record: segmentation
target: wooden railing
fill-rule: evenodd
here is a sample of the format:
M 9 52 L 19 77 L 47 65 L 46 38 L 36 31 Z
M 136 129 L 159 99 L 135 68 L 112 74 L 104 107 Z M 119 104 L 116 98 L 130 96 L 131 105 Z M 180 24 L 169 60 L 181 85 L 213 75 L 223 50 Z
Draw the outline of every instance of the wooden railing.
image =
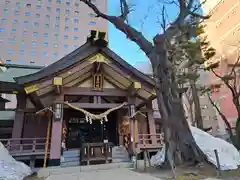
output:
M 164 135 L 162 134 L 139 134 L 138 137 L 136 144 L 137 151 L 143 151 L 145 149 L 154 150 L 162 148 L 164 143 Z
M 34 154 L 44 154 L 45 145 L 46 139 L 44 138 L 13 138 L 11 139 L 0 139 L 0 142 L 4 145 L 11 155 L 15 155 Z
M 88 166 L 91 162 L 100 161 L 104 161 L 105 163 L 109 163 L 112 159 L 112 150 L 113 144 L 111 143 L 84 143 L 83 145 L 82 143 L 81 154 L 81 163 L 85 161 Z

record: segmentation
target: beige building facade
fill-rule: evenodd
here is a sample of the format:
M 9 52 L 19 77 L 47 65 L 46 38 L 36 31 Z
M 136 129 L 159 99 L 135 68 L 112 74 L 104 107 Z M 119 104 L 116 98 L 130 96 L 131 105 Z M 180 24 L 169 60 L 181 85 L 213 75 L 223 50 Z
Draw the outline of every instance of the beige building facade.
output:
M 220 66 L 216 71 L 218 74 L 223 75 L 229 70 L 228 65 L 235 63 L 239 55 L 240 41 L 240 0 L 208 0 L 202 7 L 203 11 L 205 15 L 210 15 L 210 18 L 204 22 L 206 26 L 205 32 L 210 42 L 212 47 L 216 48 L 216 56 L 209 62 L 220 62 Z M 235 127 L 236 120 L 237 118 L 237 114 L 232 102 L 232 97 L 230 91 L 224 85 L 220 89 L 213 93 L 213 97 L 215 101 L 218 105 L 220 109 L 225 115 L 228 119 L 232 127 Z M 208 84 L 221 84 L 218 78 L 216 78 L 213 74 L 209 74 L 208 79 Z
M 73 51 L 84 43 L 91 29 L 95 29 L 106 32 L 108 31 L 108 22 L 100 18 L 96 18 L 92 10 L 78 0 L 9 0 L 1 0 L 0 3 L 1 10 L 0 11 L 0 44 L 1 58 L 5 63 L 16 64 L 45 66 L 52 63 Z M 94 0 L 93 2 L 99 7 L 102 12 L 107 12 L 107 0 Z

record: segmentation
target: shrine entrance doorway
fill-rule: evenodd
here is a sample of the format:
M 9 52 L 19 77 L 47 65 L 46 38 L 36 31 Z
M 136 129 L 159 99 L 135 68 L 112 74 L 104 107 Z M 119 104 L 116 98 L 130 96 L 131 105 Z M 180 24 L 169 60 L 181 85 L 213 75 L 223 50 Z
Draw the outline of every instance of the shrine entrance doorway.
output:
M 77 149 L 81 148 L 81 144 L 86 143 L 97 143 L 110 142 L 114 144 L 115 146 L 119 144 L 118 123 L 117 115 L 117 111 L 113 112 L 112 112 L 108 115 L 108 119 L 107 123 L 106 121 L 101 122 L 100 120 L 93 120 L 92 123 L 86 121 L 85 117 L 83 113 L 75 110 L 73 109 L 68 109 L 64 110 L 65 121 L 64 122 L 66 126 L 67 130 L 66 141 L 66 148 L 69 149 Z M 99 109 L 101 110 L 93 109 L 91 109 L 86 110 L 94 114 L 99 114 L 107 110 L 105 109 Z

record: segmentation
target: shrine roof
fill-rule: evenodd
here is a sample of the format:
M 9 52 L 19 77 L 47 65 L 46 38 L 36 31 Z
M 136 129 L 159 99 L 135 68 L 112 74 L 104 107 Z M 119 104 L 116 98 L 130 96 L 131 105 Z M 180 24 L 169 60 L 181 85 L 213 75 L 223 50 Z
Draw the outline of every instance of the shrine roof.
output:
M 116 64 L 124 70 L 125 69 L 132 72 L 131 73 L 135 76 L 151 85 L 152 86 L 154 86 L 154 82 L 152 78 L 146 75 L 129 64 L 118 55 L 114 52 L 108 47 L 107 47 L 105 39 L 100 41 L 105 41 L 105 42 L 99 43 L 100 40 L 90 40 L 88 38 L 87 42 L 80 47 L 64 57 L 52 64 L 40 70 L 33 73 L 26 73 L 26 75 L 22 75 L 21 77 L 15 76 L 14 81 L 15 79 L 18 84 L 26 84 L 43 79 L 44 79 L 50 76 L 53 76 L 59 72 L 71 67 L 80 62 L 84 60 L 92 55 L 97 53 L 101 53 L 111 58 L 112 62 Z M 101 45 L 104 44 L 106 45 Z
M 15 118 L 15 111 L 13 110 L 0 110 L 0 121 L 10 120 L 14 120 Z
M 24 76 L 27 75 L 35 73 L 44 67 L 36 66 L 31 66 L 19 65 L 15 65 L 11 64 L 13 65 L 1 65 L 2 68 L 4 68 L 6 69 L 2 72 L 0 72 L 0 82 L 15 83 L 14 77 Z

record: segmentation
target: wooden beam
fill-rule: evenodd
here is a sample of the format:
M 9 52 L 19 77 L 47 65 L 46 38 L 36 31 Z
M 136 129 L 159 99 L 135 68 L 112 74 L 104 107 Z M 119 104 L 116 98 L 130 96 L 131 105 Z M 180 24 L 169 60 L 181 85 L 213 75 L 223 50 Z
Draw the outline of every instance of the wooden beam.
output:
M 70 104 L 79 108 L 88 109 L 107 109 L 114 108 L 121 105 L 122 104 L 116 103 L 100 103 L 102 104 L 94 103 L 72 103 Z M 65 104 L 64 108 L 72 108 L 70 107 L 66 105 Z M 128 108 L 128 106 L 124 106 L 123 108 Z
M 143 102 L 137 106 L 137 110 L 141 109 L 143 106 L 147 105 L 147 103 L 149 103 L 153 101 L 156 97 L 155 95 L 152 95 L 148 100 Z
M 152 94 L 154 86 L 149 84 L 147 84 L 139 79 L 140 78 L 134 79 L 132 78 L 130 74 L 129 76 L 130 71 L 128 74 L 128 72 L 124 72 L 123 70 L 116 66 L 113 67 L 113 66 L 109 64 L 105 64 L 106 67 L 111 69 L 121 75 L 125 77 L 125 79 L 129 80 L 130 81 L 134 81 L 132 80 L 137 81 L 137 80 L 141 81 L 142 86 L 142 88 L 146 90 L 148 92 Z M 133 77 L 133 74 L 132 75 Z
M 127 92 L 120 90 L 116 89 L 104 88 L 103 91 L 93 91 L 92 88 L 78 87 L 64 87 L 63 90 L 65 95 L 73 95 L 90 96 L 114 96 L 123 97 L 127 95 Z
M 136 96 L 137 92 L 141 89 L 141 83 L 139 82 L 133 82 L 128 89 L 129 92 L 129 96 Z
M 44 107 L 44 106 L 40 99 L 36 93 L 37 92 L 35 92 L 28 94 L 28 95 L 30 99 L 37 109 L 43 109 Z

